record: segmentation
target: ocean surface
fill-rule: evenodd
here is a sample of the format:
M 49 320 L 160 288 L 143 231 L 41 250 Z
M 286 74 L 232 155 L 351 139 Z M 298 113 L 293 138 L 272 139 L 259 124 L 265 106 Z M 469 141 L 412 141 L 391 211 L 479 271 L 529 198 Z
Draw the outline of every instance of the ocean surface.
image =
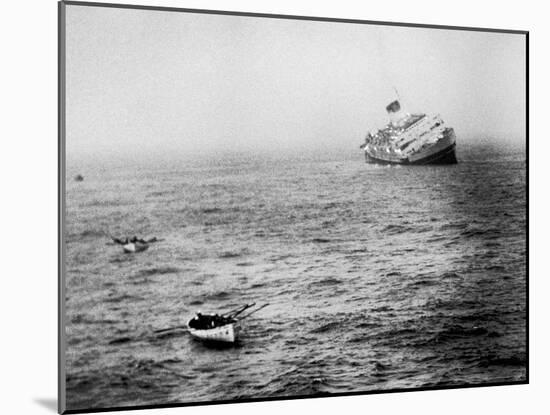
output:
M 94 408 L 257 398 L 526 381 L 526 148 L 492 144 L 458 144 L 459 165 L 392 167 L 365 164 L 362 152 L 257 156 L 208 156 L 171 162 L 111 163 L 67 163 L 66 220 L 66 380 L 68 409 Z M 238 345 L 219 349 L 195 341 L 183 330 L 158 334 L 155 330 L 184 324 L 195 312 L 224 311 L 249 302 L 270 305 L 247 319 Z M 109 244 L 109 235 L 155 237 L 164 239 L 140 254 L 124 254 L 120 246 Z M 73 181 L 75 174 L 83 174 L 84 182 Z

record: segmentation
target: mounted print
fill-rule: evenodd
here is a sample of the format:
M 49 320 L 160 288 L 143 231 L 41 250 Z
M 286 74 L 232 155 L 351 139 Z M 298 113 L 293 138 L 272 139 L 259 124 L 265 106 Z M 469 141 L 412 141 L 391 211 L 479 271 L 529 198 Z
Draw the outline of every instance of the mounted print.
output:
M 527 254 L 527 87 L 528 33 L 519 31 L 107 4 L 59 2 L 60 259 L 59 410 L 68 413 L 480 386 L 528 383 Z

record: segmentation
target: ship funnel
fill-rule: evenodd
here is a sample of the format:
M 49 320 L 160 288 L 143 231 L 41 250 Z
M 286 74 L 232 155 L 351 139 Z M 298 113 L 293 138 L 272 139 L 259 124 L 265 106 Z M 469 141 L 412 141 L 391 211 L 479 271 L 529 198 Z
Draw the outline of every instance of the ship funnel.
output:
M 394 126 L 398 124 L 400 120 L 406 117 L 406 113 L 401 108 L 401 106 L 398 100 L 396 100 L 387 105 L 386 108 L 387 113 L 388 112 L 392 126 L 393 124 Z

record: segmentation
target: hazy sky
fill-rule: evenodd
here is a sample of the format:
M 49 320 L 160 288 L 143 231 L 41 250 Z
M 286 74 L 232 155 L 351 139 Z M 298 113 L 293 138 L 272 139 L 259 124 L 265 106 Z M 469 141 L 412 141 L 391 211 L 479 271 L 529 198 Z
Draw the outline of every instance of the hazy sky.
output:
M 525 141 L 525 37 L 520 35 L 335 23 L 74 6 L 67 7 L 67 157 L 90 156 L 211 153 L 217 151 L 301 151 L 313 148 L 358 148 L 368 130 L 382 127 L 387 121 L 385 107 L 395 96 L 395 86 L 408 112 L 438 113 L 456 130 L 458 142 L 489 137 L 516 142 Z

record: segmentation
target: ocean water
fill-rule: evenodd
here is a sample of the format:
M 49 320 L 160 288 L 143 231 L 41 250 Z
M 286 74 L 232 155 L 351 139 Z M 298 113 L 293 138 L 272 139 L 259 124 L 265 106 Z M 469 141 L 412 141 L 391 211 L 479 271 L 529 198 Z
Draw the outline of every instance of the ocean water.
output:
M 66 265 L 67 408 L 75 409 L 288 396 L 521 381 L 526 380 L 526 149 L 494 144 L 458 145 L 459 165 L 390 167 L 365 164 L 361 152 L 252 157 L 214 155 L 195 159 L 158 163 L 69 163 L 67 172 Z M 155 334 L 155 330 L 184 324 L 197 311 L 224 311 L 248 302 L 271 304 L 246 320 L 238 345 L 216 349 L 194 340 L 184 331 Z M 135 255 L 122 253 L 120 246 L 109 245 L 109 236 L 155 236 L 164 240 Z M 82 183 L 71 179 L 78 173 L 85 175 Z

